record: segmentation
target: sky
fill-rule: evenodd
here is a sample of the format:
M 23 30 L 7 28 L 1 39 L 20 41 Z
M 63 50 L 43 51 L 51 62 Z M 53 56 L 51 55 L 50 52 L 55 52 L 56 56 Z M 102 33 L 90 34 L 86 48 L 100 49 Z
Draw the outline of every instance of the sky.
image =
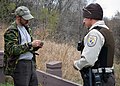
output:
M 118 10 L 120 13 L 120 0 L 96 0 L 95 3 L 97 2 L 98 3 L 102 6 L 104 14 L 104 17 L 106 17 L 110 18 L 116 14 Z M 92 1 L 93 3 L 93 0 L 88 0 L 90 4 Z

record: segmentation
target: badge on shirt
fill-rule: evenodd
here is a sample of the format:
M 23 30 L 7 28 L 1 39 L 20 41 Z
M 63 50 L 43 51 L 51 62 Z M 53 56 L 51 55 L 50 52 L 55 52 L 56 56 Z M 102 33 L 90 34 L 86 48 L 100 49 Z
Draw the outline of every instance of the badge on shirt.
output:
M 87 45 L 90 47 L 92 47 L 96 44 L 97 38 L 96 36 L 92 35 L 90 35 L 88 39 Z

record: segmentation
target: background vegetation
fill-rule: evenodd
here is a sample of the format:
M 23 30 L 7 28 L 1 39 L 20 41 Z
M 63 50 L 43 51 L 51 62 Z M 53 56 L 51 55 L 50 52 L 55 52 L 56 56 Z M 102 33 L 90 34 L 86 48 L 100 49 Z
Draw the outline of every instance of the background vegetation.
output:
M 87 1 L 85 0 L 0 0 L 0 44 L 1 42 L 0 50 L 4 50 L 3 45 L 4 45 L 3 40 L 3 35 L 5 31 L 5 30 L 10 23 L 14 21 L 15 17 L 14 14 L 14 10 L 19 6 L 24 5 L 28 7 L 31 11 L 35 18 L 30 23 L 30 25 L 33 29 L 33 34 L 35 39 L 39 39 L 43 41 L 45 43 L 43 48 L 38 51 L 39 55 L 40 54 L 37 58 L 38 69 L 45 71 L 46 70 L 46 66 L 45 66 L 47 62 L 58 60 L 56 61 L 62 61 L 62 67 L 63 75 L 62 77 L 69 80 L 73 81 L 77 83 L 82 83 L 81 77 L 79 72 L 74 70 L 72 66 L 74 60 L 79 59 L 81 53 L 76 50 L 77 42 L 82 39 L 87 31 L 87 29 L 82 27 L 82 19 L 83 21 L 82 14 L 82 9 L 87 3 Z M 120 68 L 119 69 L 120 63 L 120 37 L 120 12 L 117 12 L 116 15 L 111 18 L 112 19 L 104 18 L 104 19 L 106 23 L 113 31 L 114 36 L 115 40 L 116 49 L 115 50 L 115 65 L 116 83 L 117 85 L 115 86 L 120 86 L 120 72 L 119 74 Z

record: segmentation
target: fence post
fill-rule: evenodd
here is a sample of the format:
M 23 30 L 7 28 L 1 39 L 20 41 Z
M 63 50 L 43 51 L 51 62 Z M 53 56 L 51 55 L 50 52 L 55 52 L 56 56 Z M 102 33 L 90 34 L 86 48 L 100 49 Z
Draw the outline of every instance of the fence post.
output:
M 0 51 L 0 83 L 4 83 L 5 81 L 5 77 L 3 67 L 3 58 L 4 52 L 2 51 Z
M 62 77 L 62 69 L 61 71 L 62 66 L 62 62 L 60 61 L 53 61 L 46 64 L 46 72 L 57 76 Z

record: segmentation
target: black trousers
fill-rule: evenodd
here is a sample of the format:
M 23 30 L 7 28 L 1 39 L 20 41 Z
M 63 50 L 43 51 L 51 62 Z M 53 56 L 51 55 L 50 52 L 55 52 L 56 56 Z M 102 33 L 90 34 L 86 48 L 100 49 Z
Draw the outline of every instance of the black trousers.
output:
M 33 62 L 34 61 L 28 60 L 19 60 L 16 66 L 16 68 L 13 75 L 14 85 L 15 86 L 38 86 L 38 82 L 36 72 L 35 66 Z
M 101 81 L 101 85 L 98 86 L 115 86 L 115 78 L 114 73 L 105 74 L 107 75 L 107 81 L 104 80 L 102 74 L 100 74 Z M 84 68 L 84 70 L 83 68 L 80 72 L 83 80 L 83 86 L 90 86 L 90 84 L 89 77 L 90 79 L 89 74 L 89 70 Z M 95 83 L 95 78 L 92 73 L 92 86 L 96 86 Z

